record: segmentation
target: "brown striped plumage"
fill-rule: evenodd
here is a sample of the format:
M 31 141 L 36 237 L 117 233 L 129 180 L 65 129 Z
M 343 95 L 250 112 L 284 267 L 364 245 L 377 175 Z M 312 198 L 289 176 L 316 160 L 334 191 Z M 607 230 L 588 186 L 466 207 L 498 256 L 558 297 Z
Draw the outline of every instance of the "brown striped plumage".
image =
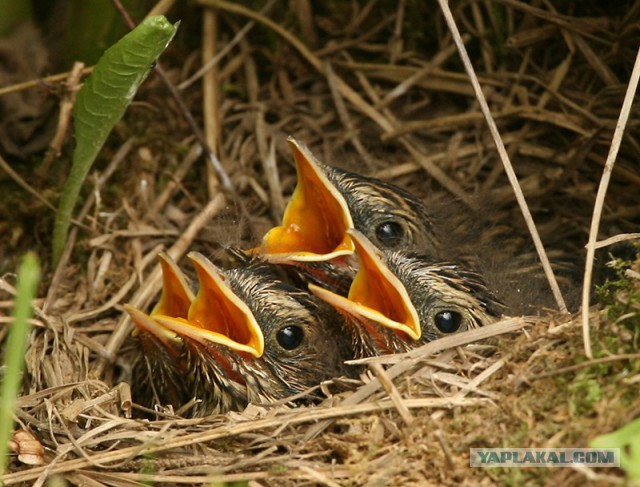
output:
M 437 236 L 434 221 L 425 205 L 413 195 L 394 185 L 374 178 L 367 177 L 319 163 L 319 165 L 336 188 L 345 198 L 355 227 L 380 249 L 427 252 L 434 255 L 442 252 L 442 243 Z

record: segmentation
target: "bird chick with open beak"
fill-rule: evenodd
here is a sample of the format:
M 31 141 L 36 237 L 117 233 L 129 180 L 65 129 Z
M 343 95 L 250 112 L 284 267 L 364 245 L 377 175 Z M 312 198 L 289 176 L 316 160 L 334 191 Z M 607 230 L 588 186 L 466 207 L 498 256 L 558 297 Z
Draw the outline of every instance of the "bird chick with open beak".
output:
M 282 223 L 266 233 L 260 246 L 249 252 L 271 262 L 288 265 L 288 274 L 300 285 L 312 283 L 346 296 L 357 267 L 357 259 L 353 257 L 354 247 L 346 232 L 354 227 L 382 251 L 414 252 L 438 260 L 452 261 L 476 270 L 509 306 L 514 313 L 529 313 L 554 305 L 554 299 L 535 252 L 527 237 L 515 228 L 512 221 L 503 221 L 501 216 L 488 211 L 472 211 L 453 202 L 426 205 L 409 193 L 389 183 L 352 173 L 320 163 L 304 144 L 289 136 L 288 141 L 295 159 L 298 182 L 286 208 Z M 575 296 L 577 269 L 573 256 L 555 256 L 554 267 L 562 278 L 566 294 Z
M 297 185 L 285 210 L 282 224 L 271 229 L 263 238 L 261 245 L 251 252 L 271 262 L 283 264 L 291 264 L 304 269 L 312 276 L 317 276 L 317 282 L 335 281 L 336 286 L 341 282 L 340 269 L 352 267 L 351 257 L 355 249 L 346 231 L 351 228 L 356 228 L 382 250 L 418 250 L 438 253 L 441 245 L 435 235 L 434 225 L 425 206 L 411 194 L 398 187 L 376 179 L 366 177 L 320 163 L 303 143 L 289 136 L 288 141 L 296 162 Z M 324 262 L 331 262 L 331 266 L 320 264 Z
M 197 296 L 191 291 L 183 274 L 168 256 L 161 254 L 163 289 L 160 301 L 149 315 L 130 306 L 125 306 L 134 323 L 146 357 L 152 385 L 161 400 L 178 408 L 194 398 L 199 400 L 189 414 L 196 417 L 233 410 L 242 410 L 248 403 L 266 402 L 279 400 L 304 392 L 325 380 L 342 375 L 345 371 L 343 362 L 352 356 L 347 341 L 340 339 L 339 330 L 340 316 L 327 304 L 279 279 L 268 265 L 256 264 L 222 272 L 201 254 L 193 252 L 188 255 L 195 267 L 200 287 Z
M 313 284 L 308 285 L 311 292 L 334 307 L 347 318 L 346 325 L 351 335 L 355 358 L 362 358 L 406 351 L 443 336 L 492 323 L 498 320 L 504 310 L 503 306 L 487 287 L 479 274 L 453 263 L 437 260 L 427 256 L 401 252 L 381 252 L 358 230 L 348 230 L 347 234 L 351 237 L 359 260 L 359 268 L 352 282 L 346 297 Z

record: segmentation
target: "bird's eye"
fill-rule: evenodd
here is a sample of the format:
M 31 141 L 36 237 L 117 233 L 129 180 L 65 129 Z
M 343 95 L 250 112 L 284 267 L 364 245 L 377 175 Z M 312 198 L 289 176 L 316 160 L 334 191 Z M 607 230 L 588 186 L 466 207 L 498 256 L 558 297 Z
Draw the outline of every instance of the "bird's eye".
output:
M 302 342 L 304 337 L 304 333 L 301 327 L 289 325 L 282 328 L 278 331 L 276 337 L 278 342 L 280 346 L 287 350 L 292 350 L 298 347 Z
M 440 332 L 445 333 L 453 333 L 457 331 L 460 327 L 462 323 L 462 317 L 460 313 L 454 311 L 447 310 L 437 313 L 434 319 L 436 327 Z
M 388 248 L 394 248 L 398 246 L 402 243 L 405 233 L 403 226 L 399 223 L 395 221 L 384 221 L 376 227 L 375 232 L 378 242 Z

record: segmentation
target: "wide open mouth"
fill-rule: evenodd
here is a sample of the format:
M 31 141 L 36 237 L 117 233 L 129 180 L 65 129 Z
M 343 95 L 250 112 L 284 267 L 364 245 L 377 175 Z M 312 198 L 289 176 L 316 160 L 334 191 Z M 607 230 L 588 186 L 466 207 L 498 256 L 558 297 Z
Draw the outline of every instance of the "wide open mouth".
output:
M 354 247 L 346 231 L 354 225 L 345 199 L 328 179 L 316 159 L 306 146 L 292 137 L 288 137 L 288 142 L 295 158 L 297 175 L 297 185 L 285 210 L 282 225 L 273 228 L 264 237 L 261 245 L 251 252 L 262 255 L 266 259 L 273 262 L 299 261 L 304 262 L 329 260 L 338 256 L 353 254 Z
M 187 337 L 201 344 L 214 343 L 223 345 L 233 350 L 247 353 L 255 357 L 261 357 L 264 351 L 264 336 L 252 312 L 243 301 L 238 298 L 225 282 L 224 274 L 200 253 L 193 252 L 188 255 L 195 266 L 200 288 L 195 298 L 187 284 L 185 276 L 167 255 L 161 254 L 161 262 L 163 274 L 163 289 L 161 299 L 149 316 L 130 306 L 125 307 L 138 329 L 150 333 L 164 345 L 169 346 L 182 337 Z
M 160 253 L 158 256 L 160 260 L 162 275 L 162 290 L 160 299 L 157 305 L 152 310 L 151 315 L 162 315 L 176 317 L 187 318 L 189 309 L 195 297 L 184 275 L 173 260 L 166 253 Z
M 344 297 L 315 285 L 309 284 L 310 291 L 340 311 L 356 318 L 369 320 L 391 329 L 403 332 L 414 340 L 420 339 L 422 332 L 417 311 L 411 300 L 405 287 L 387 266 L 381 253 L 364 235 L 355 229 L 346 231 L 352 238 L 359 261 L 359 268 L 349 290 L 348 297 Z

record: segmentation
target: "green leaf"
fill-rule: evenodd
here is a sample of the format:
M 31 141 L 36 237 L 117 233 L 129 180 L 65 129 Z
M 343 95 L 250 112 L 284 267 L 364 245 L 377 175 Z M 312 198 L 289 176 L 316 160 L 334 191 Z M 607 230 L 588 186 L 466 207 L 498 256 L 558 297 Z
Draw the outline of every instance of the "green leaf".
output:
M 5 367 L 0 396 L 0 478 L 2 478 L 6 465 L 8 444 L 13 428 L 13 413 L 21 382 L 27 341 L 30 329 L 29 320 L 32 314 L 32 301 L 35 296 L 40 276 L 40 266 L 36 255 L 31 252 L 25 255 L 18 271 L 17 284 L 17 291 L 13 313 L 13 321 L 10 328 L 5 349 Z
M 636 419 L 614 432 L 596 437 L 590 443 L 591 448 L 620 448 L 620 459 L 621 467 L 626 471 L 628 478 L 631 482 L 640 483 L 640 419 Z
M 67 240 L 67 234 L 72 214 L 84 180 L 113 127 L 121 118 L 153 64 L 174 36 L 178 26 L 170 24 L 164 16 L 155 16 L 147 19 L 105 52 L 95 67 L 93 73 L 85 82 L 78 94 L 74 114 L 76 146 L 74 151 L 72 167 L 63 191 L 54 227 L 53 244 L 53 258 L 54 266 L 58 264 Z

